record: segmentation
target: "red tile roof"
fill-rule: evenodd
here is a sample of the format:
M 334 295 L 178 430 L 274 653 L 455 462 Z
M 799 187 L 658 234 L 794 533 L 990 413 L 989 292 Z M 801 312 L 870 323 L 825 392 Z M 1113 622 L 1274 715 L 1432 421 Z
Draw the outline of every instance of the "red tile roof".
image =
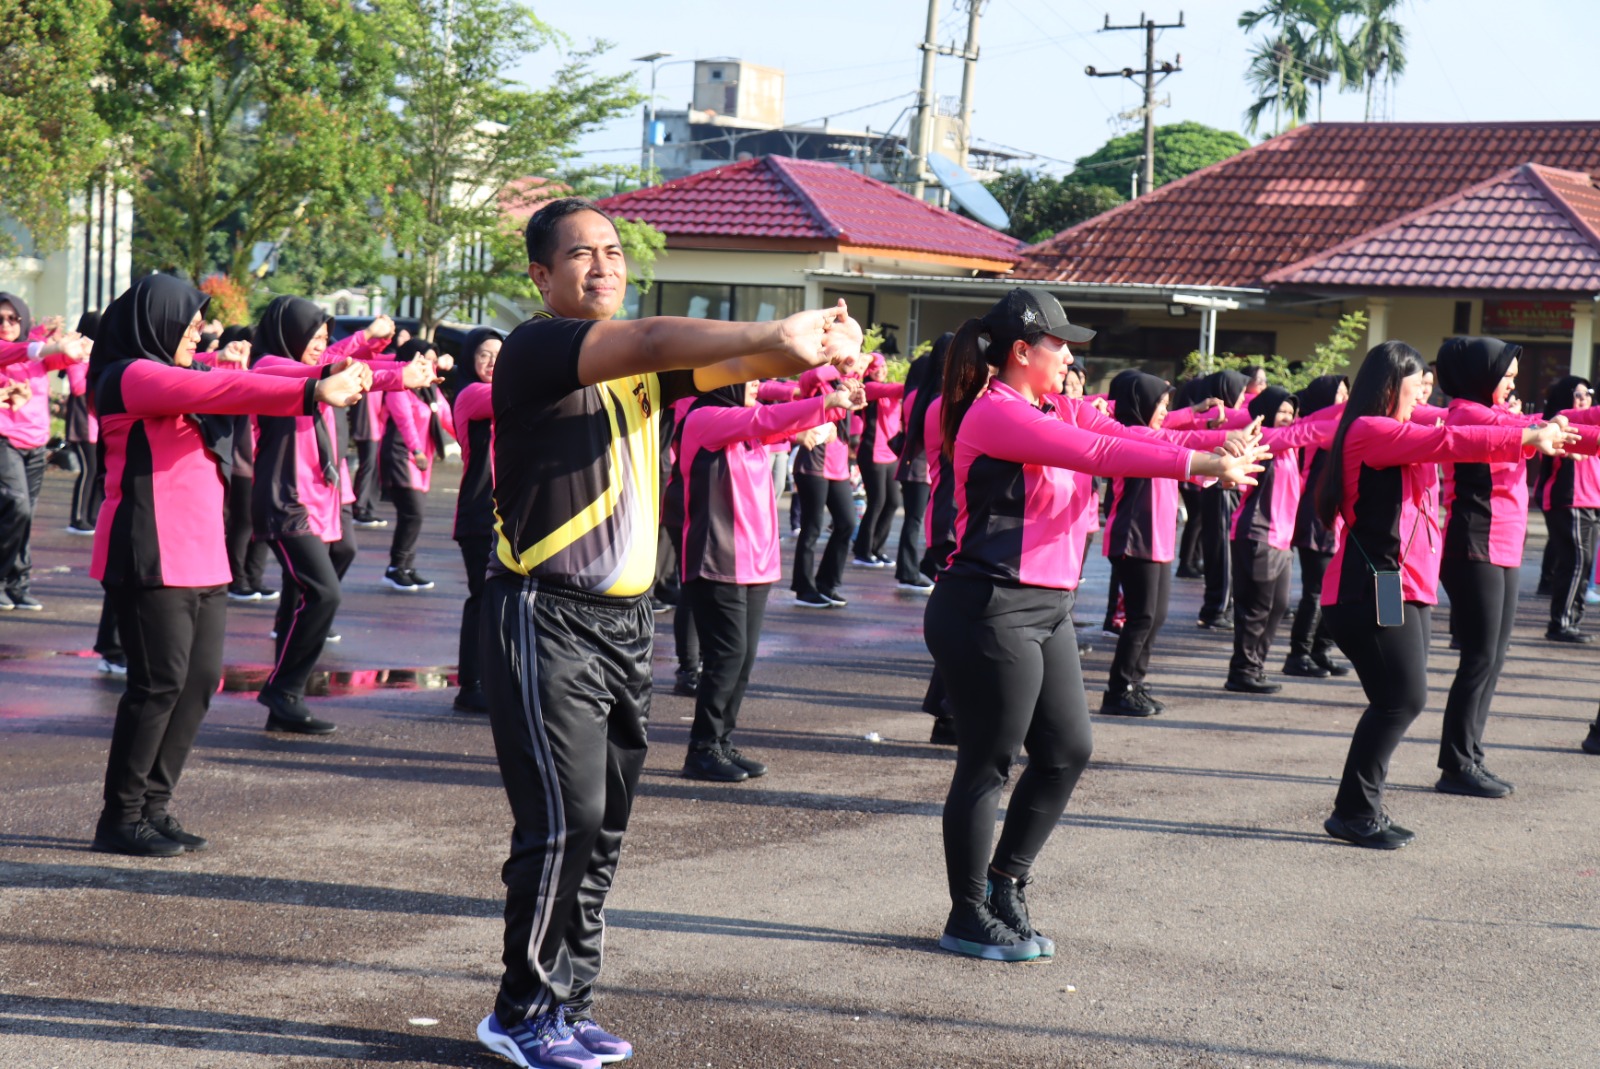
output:
M 1559 292 L 1600 293 L 1600 195 L 1588 175 L 1524 164 L 1300 262 L 1267 274 L 1267 282 L 1292 286 Z
M 1600 122 L 1550 122 L 1546 123 L 1328 123 L 1303 126 L 1169 184 L 1025 250 L 1016 277 L 1067 281 L 1258 286 L 1271 271 L 1291 265 L 1530 160 L 1550 167 L 1600 177 Z
M 889 185 L 835 164 L 771 156 L 732 164 L 637 191 L 612 196 L 599 202 L 608 212 L 648 222 L 670 238 L 714 237 L 748 240 L 753 244 L 772 239 L 828 240 L 837 244 L 1014 263 L 1022 244 L 1007 235 L 917 199 Z

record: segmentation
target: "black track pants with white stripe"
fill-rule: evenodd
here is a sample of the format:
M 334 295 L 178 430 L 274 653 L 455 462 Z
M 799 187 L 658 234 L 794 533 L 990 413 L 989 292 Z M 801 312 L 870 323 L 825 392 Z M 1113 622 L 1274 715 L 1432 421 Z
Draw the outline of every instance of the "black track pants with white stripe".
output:
M 587 1012 L 601 964 L 604 927 L 602 912 L 613 877 L 647 747 L 646 731 L 650 700 L 653 617 L 647 598 L 604 598 L 542 588 L 534 579 L 498 574 L 485 582 L 481 640 L 483 679 L 499 764 L 514 820 L 510 852 L 501 875 L 506 887 L 504 967 L 495 1013 L 506 1027 L 564 1004 L 577 1016 Z

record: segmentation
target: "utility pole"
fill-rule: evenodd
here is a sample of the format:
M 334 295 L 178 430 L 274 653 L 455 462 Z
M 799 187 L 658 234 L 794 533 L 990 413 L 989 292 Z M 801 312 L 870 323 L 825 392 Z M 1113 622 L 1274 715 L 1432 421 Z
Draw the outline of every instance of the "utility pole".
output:
M 908 147 L 910 157 L 906 179 L 914 196 L 923 199 L 926 193 L 927 157 L 932 148 L 935 113 L 935 71 L 936 57 L 943 54 L 964 60 L 961 106 L 961 120 L 963 124 L 962 166 L 970 139 L 971 108 L 976 78 L 975 66 L 978 59 L 978 28 L 981 9 L 988 0 L 965 0 L 969 16 L 967 44 L 959 49 L 952 45 L 937 45 L 938 15 L 941 0 L 929 0 L 925 37 L 918 47 L 923 52 L 921 81 Z
M 1144 30 L 1146 37 L 1146 53 L 1144 69 L 1123 68 L 1119 71 L 1099 72 L 1092 66 L 1086 68 L 1086 74 L 1091 77 L 1124 77 L 1132 80 L 1137 76 L 1143 76 L 1144 105 L 1141 110 L 1144 126 L 1144 154 L 1139 186 L 1139 195 L 1150 193 L 1154 184 L 1154 130 L 1155 88 L 1170 75 L 1181 71 L 1181 54 L 1172 62 L 1163 61 L 1158 65 L 1155 59 L 1155 38 L 1158 30 L 1185 27 L 1181 10 L 1175 24 L 1158 24 L 1152 19 L 1147 20 L 1142 12 L 1138 25 L 1112 26 L 1108 13 L 1102 31 Z
M 976 64 L 979 58 L 978 43 L 981 9 L 988 0 L 967 0 L 969 19 L 964 61 L 960 110 L 962 137 L 958 162 L 963 168 L 967 167 L 972 135 L 972 108 L 976 78 Z

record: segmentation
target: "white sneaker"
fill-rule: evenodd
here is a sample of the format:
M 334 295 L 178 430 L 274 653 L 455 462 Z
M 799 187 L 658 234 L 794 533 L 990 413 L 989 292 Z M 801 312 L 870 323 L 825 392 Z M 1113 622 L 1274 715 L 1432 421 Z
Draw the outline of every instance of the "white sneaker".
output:
M 1600 589 L 1592 586 L 1585 592 L 1584 601 L 1586 605 L 1600 605 Z
M 99 662 L 97 671 L 101 674 L 122 677 L 127 676 L 127 669 L 126 665 L 118 664 L 111 662 L 107 659 L 102 657 Z

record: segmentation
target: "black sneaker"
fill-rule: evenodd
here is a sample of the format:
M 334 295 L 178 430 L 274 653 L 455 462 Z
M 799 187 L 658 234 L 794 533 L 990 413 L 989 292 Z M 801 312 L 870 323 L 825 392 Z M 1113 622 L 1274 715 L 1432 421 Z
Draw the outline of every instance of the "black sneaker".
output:
M 1203 617 L 1197 619 L 1197 625 L 1200 629 L 1232 631 L 1234 627 L 1234 620 L 1231 613 L 1226 612 L 1211 619 Z
M 269 715 L 265 726 L 267 731 L 320 736 L 335 733 L 338 725 L 316 718 L 300 701 L 273 694 L 263 693 L 258 696 L 258 701 L 269 709 Z
M 382 528 L 388 526 L 388 521 L 384 519 L 374 516 L 368 517 L 356 517 L 353 521 L 355 525 L 360 528 Z
M 1600 755 L 1600 731 L 1592 726 L 1587 736 L 1580 745 L 1583 752 L 1593 755 Z
M 940 716 L 934 718 L 929 740 L 931 744 L 954 746 L 958 743 L 953 716 Z
M 851 560 L 852 566 L 870 568 L 880 568 L 885 565 L 876 558 L 870 557 L 866 558 L 855 556 Z
M 1099 710 L 1100 715 L 1107 715 L 1145 718 L 1157 715 L 1158 710 L 1135 686 L 1130 686 L 1119 695 L 1109 691 L 1104 692 Z
M 261 601 L 277 601 L 280 597 L 280 591 L 276 590 L 261 588 L 256 588 L 255 593 L 259 595 Z
M 909 581 L 897 581 L 897 590 L 904 592 L 925 595 L 930 595 L 934 588 L 934 583 L 919 575 L 916 579 Z
M 837 606 L 831 600 L 819 594 L 810 595 L 802 594 L 796 594 L 795 603 L 800 607 L 814 609 L 831 609 Z
M 848 605 L 848 600 L 836 591 L 819 591 L 820 595 L 831 603 L 835 608 L 842 608 Z
M 1588 644 L 1594 641 L 1593 636 L 1573 628 L 1567 628 L 1558 630 L 1547 630 L 1544 637 L 1549 641 L 1567 644 Z M 24 607 L 19 600 L 17 607 Z M 12 594 L 13 600 L 17 600 L 16 595 Z
M 13 608 L 17 610 L 34 611 L 41 611 L 45 607 L 39 601 L 26 592 L 9 592 L 8 596 Z M 1589 637 L 1585 635 L 1583 641 L 1589 641 Z
M 1413 832 L 1392 822 L 1387 815 L 1380 813 L 1377 818 L 1343 818 L 1335 814 L 1326 819 L 1323 826 L 1329 835 L 1365 848 L 1388 850 L 1397 850 L 1409 844 L 1416 837 Z
M 722 749 L 723 753 L 732 764 L 745 771 L 749 778 L 758 778 L 767 774 L 768 768 L 765 764 L 743 755 L 738 749 L 724 743 Z
M 1137 693 L 1142 697 L 1144 701 L 1153 706 L 1157 714 L 1163 712 L 1166 707 L 1164 703 L 1152 696 L 1143 682 L 1132 685 Z
M 0 592 L 0 611 L 9 611 L 14 610 L 15 606 L 10 597 L 3 592 Z
M 485 695 L 480 687 L 463 686 L 451 705 L 455 711 L 466 713 L 488 713 L 488 707 Z
M 1179 566 L 1174 572 L 1176 579 L 1193 580 L 1201 580 L 1205 578 L 1203 572 L 1184 566 Z
M 1475 765 L 1464 770 L 1454 772 L 1444 771 L 1435 785 L 1436 791 L 1453 795 L 1484 798 L 1503 798 L 1514 792 L 1514 787 L 1490 775 L 1480 766 Z
M 162 836 L 178 844 L 188 851 L 197 852 L 206 850 L 209 846 L 208 840 L 183 829 L 178 820 L 167 813 L 159 816 L 147 818 L 146 822 Z
M 1312 662 L 1322 668 L 1331 676 L 1336 677 L 1349 676 L 1352 667 L 1333 660 L 1327 653 L 1319 654 L 1312 654 Z
M 1277 694 L 1282 688 L 1281 684 L 1269 682 L 1263 677 L 1247 677 L 1230 675 L 1224 685 L 1224 689 L 1236 693 L 1263 695 Z
M 895 561 L 886 555 L 880 553 L 874 555 L 873 559 L 882 567 L 887 567 L 895 565 Z
M 253 589 L 235 584 L 230 584 L 227 590 L 227 598 L 231 601 L 251 602 L 261 600 L 261 594 Z
M 682 696 L 692 697 L 696 695 L 700 681 L 700 675 L 698 671 L 680 669 L 675 672 L 675 680 L 672 693 Z
M 184 846 L 164 836 L 147 821 L 142 819 L 129 824 L 97 826 L 90 850 L 98 852 L 141 857 L 170 857 L 180 855 L 185 852 Z
M 1505 786 L 1510 791 L 1514 793 L 1515 789 L 1514 785 L 1508 781 L 1494 773 L 1480 762 L 1477 767 L 1479 772 L 1490 779 Z
M 1316 662 L 1309 654 L 1290 655 L 1286 660 L 1282 670 L 1285 675 L 1308 678 L 1326 678 L 1332 674 L 1329 670 Z
M 1056 948 L 1053 940 L 1037 932 L 1031 925 L 1026 904 L 1025 889 L 1030 880 L 1003 876 L 991 869 L 987 885 L 987 903 L 994 915 L 1019 935 L 1033 940 L 1038 946 L 1041 958 L 1053 958 Z
M 938 944 L 942 949 L 982 959 L 1009 962 L 1034 960 L 1042 955 L 1037 941 L 1020 934 L 995 915 L 987 902 L 961 903 L 953 906 Z
M 683 778 L 726 783 L 742 782 L 750 778 L 750 774 L 731 760 L 720 748 L 691 749 L 686 756 L 682 772 Z
M 418 588 L 407 571 L 391 567 L 385 570 L 383 581 L 387 586 L 393 589 L 405 592 L 415 592 Z
M 652 614 L 657 615 L 664 614 L 672 610 L 673 606 L 663 601 L 653 595 L 650 599 Z
M 430 580 L 423 578 L 413 569 L 408 569 L 406 573 L 414 588 L 420 590 L 430 590 L 434 588 L 435 584 Z

